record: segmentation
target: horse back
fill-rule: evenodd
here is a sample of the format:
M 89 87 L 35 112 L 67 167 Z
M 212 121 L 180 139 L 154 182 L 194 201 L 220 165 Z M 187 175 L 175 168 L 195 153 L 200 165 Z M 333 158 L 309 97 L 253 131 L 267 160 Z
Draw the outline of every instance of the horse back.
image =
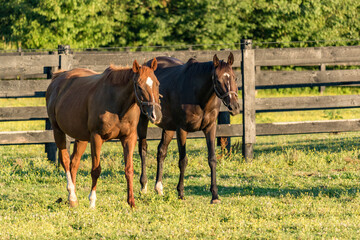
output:
M 47 109 L 50 120 L 52 123 L 56 123 L 65 133 L 74 132 L 74 135 L 68 134 L 76 139 L 85 140 L 88 138 L 87 124 L 88 114 L 88 100 L 99 79 L 101 74 L 97 74 L 96 72 L 86 69 L 74 69 L 69 71 L 62 71 L 55 73 L 53 78 L 47 90 L 46 95 Z
M 164 56 L 158 56 L 160 57 L 156 57 L 157 61 L 157 69 L 168 68 L 168 67 L 172 67 L 180 65 L 181 65 L 185 64 L 180 60 L 176 58 Z M 151 60 L 147 62 L 146 64 L 149 68 L 151 66 L 152 60 Z

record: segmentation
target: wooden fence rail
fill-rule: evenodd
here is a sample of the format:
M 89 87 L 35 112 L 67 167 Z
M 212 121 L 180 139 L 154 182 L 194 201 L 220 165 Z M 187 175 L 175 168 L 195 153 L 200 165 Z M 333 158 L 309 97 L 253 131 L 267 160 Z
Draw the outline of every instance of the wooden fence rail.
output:
M 300 48 L 274 49 L 252 49 L 251 40 L 242 40 L 242 50 L 232 50 L 235 57 L 234 68 L 238 81 L 239 88 L 242 92 L 242 97 L 239 101 L 243 115 L 243 124 L 230 124 L 226 108 L 222 106 L 217 132 L 217 137 L 242 137 L 243 145 L 243 154 L 246 159 L 253 158 L 253 147 L 256 141 L 256 136 L 271 135 L 360 131 L 360 119 L 342 120 L 255 124 L 256 113 L 261 112 L 354 108 L 360 107 L 360 96 L 356 95 L 265 98 L 256 98 L 255 90 L 263 88 L 345 85 L 360 84 L 360 69 L 330 70 L 340 66 L 360 66 L 360 46 L 344 47 Z M 60 46 L 57 53 L 52 52 L 47 54 L 22 53 L 18 55 L 0 55 L 0 80 L 0 94 L 0 98 L 15 98 L 44 97 L 52 72 L 61 69 L 70 69 L 78 67 L 88 68 L 101 72 L 111 64 L 127 66 L 135 59 L 142 63 L 156 56 L 168 56 L 175 57 L 185 62 L 190 58 L 195 58 L 199 61 L 211 61 L 215 53 L 222 59 L 226 59 L 231 50 L 219 51 L 175 51 L 153 52 L 76 52 L 72 53 L 69 46 Z M 0 145 L 25 144 L 46 144 L 49 159 L 55 160 L 54 140 L 49 124 L 45 107 L 0 107 L 0 121 L 16 121 L 43 120 L 47 121 L 45 130 L 22 131 L 8 132 L 0 130 Z M 160 128 L 149 128 L 148 139 L 160 139 L 161 133 Z M 294 70 L 270 70 L 274 67 L 280 69 L 285 66 L 291 69 L 295 66 L 306 66 L 304 70 L 298 71 Z M 203 137 L 202 131 L 189 134 L 189 138 L 196 138 Z M 306 70 L 309 65 L 312 70 Z

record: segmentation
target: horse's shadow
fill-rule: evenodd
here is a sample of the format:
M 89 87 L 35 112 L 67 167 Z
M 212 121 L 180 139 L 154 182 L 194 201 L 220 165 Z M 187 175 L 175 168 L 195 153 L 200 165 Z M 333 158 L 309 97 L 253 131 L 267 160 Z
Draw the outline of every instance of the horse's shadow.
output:
M 343 196 L 353 196 L 355 197 L 360 190 L 360 188 L 356 187 L 352 187 L 347 189 L 339 188 L 329 188 L 322 186 L 318 186 L 306 189 L 275 188 L 250 187 L 250 186 L 243 187 L 231 186 L 232 187 L 218 185 L 218 191 L 220 197 L 244 196 L 267 197 L 280 198 L 286 196 L 291 196 L 296 198 L 304 196 L 315 197 L 323 196 L 324 197 L 335 198 L 339 198 Z M 191 186 L 185 186 L 185 192 L 187 195 L 204 196 L 211 196 L 210 190 L 203 186 L 189 185 Z

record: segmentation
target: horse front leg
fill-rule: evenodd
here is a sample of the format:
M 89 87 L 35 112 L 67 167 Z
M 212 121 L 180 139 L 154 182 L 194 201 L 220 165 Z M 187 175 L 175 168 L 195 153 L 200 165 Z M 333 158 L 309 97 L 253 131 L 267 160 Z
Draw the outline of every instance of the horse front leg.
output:
M 163 170 L 164 159 L 166 158 L 168 146 L 172 139 L 176 131 L 164 130 L 162 132 L 162 138 L 160 142 L 158 147 L 157 160 L 157 174 L 156 179 L 155 190 L 159 195 L 163 195 L 163 186 L 162 182 Z
M 212 198 L 211 202 L 212 204 L 216 203 L 220 203 L 220 200 L 218 196 L 218 188 L 216 182 L 216 168 L 217 162 L 215 152 L 215 144 L 216 128 L 216 124 L 213 124 L 212 126 L 204 130 L 204 132 L 208 149 L 208 163 L 211 170 L 211 185 L 210 190 L 212 194 Z
M 66 136 L 64 132 L 59 128 L 56 122 L 52 122 L 53 131 L 55 142 L 59 151 L 58 155 L 59 157 L 60 162 L 64 169 L 66 175 L 67 185 L 68 196 L 68 200 L 70 207 L 75 207 L 78 205 L 78 201 L 75 192 L 75 186 L 73 182 L 70 170 L 70 158 L 66 145 Z
M 100 158 L 100 154 L 102 145 L 104 141 L 103 140 L 99 134 L 92 134 L 91 137 L 91 146 L 92 166 L 91 174 L 92 180 L 92 185 L 90 195 L 89 193 L 90 208 L 95 208 L 96 200 L 97 199 L 96 195 L 96 191 L 97 181 L 101 173 Z
M 133 133 L 126 137 L 120 139 L 123 146 L 124 151 L 125 169 L 125 175 L 127 182 L 127 192 L 128 196 L 127 201 L 129 205 L 133 208 L 135 207 L 135 203 L 133 191 L 133 176 L 134 172 L 133 165 L 133 155 L 137 139 L 136 129 L 135 131 L 134 129 Z
M 178 129 L 177 132 L 177 141 L 179 153 L 179 165 L 180 173 L 179 182 L 177 186 L 178 194 L 178 195 L 180 199 L 184 199 L 184 180 L 185 170 L 188 163 L 188 159 L 186 155 L 186 144 L 187 132 L 181 129 Z
M 141 113 L 139 122 L 137 127 L 138 139 L 139 137 L 138 145 L 138 149 L 141 161 L 141 174 L 140 179 L 141 189 L 141 193 L 147 193 L 147 185 L 148 181 L 146 171 L 146 165 L 147 145 L 147 140 L 146 140 L 148 124 L 149 121 L 147 117 L 142 114 Z

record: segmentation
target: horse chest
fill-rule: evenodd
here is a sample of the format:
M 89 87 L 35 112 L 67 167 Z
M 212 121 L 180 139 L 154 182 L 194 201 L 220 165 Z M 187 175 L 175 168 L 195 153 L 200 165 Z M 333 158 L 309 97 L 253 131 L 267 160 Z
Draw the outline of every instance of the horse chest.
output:
M 185 112 L 184 117 L 182 121 L 181 127 L 186 131 L 190 132 L 202 130 L 212 124 L 216 121 L 217 114 L 216 110 L 207 111 L 197 106 L 192 106 L 194 107 L 188 107 L 184 108 Z
M 98 131 L 101 136 L 104 140 L 108 140 L 121 137 L 130 135 L 136 128 L 137 124 L 137 121 L 130 121 L 127 115 L 119 119 L 118 115 L 108 113 L 101 116 L 98 128 Z

